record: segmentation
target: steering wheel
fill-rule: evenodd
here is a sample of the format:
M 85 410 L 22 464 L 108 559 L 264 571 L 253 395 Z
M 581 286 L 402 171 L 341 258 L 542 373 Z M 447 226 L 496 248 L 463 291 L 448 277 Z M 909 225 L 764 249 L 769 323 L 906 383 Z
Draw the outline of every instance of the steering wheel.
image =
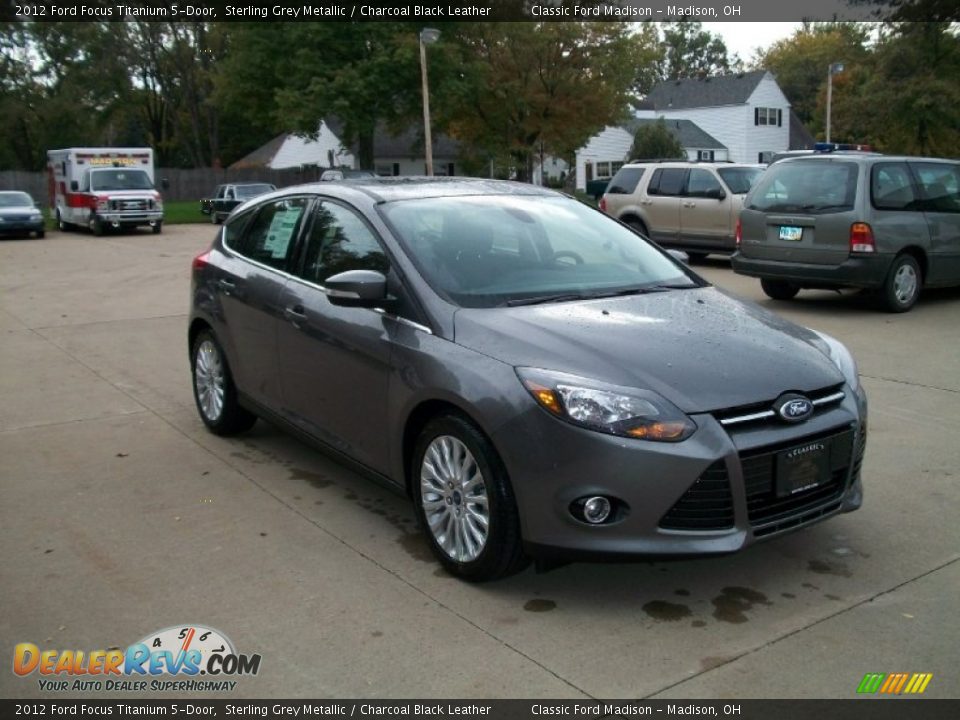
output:
M 574 265 L 581 265 L 584 263 L 584 259 L 578 253 L 571 251 L 558 251 L 553 254 L 552 262 L 557 262 L 566 259 L 572 260 Z M 571 264 L 567 262 L 561 262 L 558 264 L 566 265 Z

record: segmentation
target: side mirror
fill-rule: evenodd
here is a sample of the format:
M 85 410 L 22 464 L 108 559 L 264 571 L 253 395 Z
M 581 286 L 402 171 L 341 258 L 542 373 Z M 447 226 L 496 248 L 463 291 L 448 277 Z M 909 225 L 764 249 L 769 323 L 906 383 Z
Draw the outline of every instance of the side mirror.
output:
M 666 249 L 667 253 L 676 260 L 686 265 L 690 264 L 689 263 L 689 256 L 684 252 L 680 250 L 674 249 Z
M 165 177 L 161 179 L 161 188 L 165 190 L 169 189 L 170 185 L 169 179 Z
M 725 199 L 726 195 L 725 191 L 721 188 L 711 188 L 703 192 L 703 197 L 711 199 L 721 200 Z
M 353 270 L 337 274 L 326 279 L 324 283 L 327 295 L 331 303 L 335 305 L 349 307 L 373 307 L 383 304 L 387 299 L 387 279 L 382 273 L 368 270 Z
M 73 179 L 70 183 L 70 187 L 71 191 L 75 192 L 78 191 L 79 186 L 78 181 L 74 180 Z

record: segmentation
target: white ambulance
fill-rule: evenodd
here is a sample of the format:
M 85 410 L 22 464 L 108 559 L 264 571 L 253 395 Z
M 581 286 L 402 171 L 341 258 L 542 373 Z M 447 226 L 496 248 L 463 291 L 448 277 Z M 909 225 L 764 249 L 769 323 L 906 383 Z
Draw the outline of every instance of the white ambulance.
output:
M 51 208 L 61 230 L 84 226 L 99 237 L 105 230 L 149 226 L 156 235 L 162 231 L 163 213 L 162 199 L 154 184 L 154 157 L 152 148 L 69 148 L 48 151 L 48 179 Z

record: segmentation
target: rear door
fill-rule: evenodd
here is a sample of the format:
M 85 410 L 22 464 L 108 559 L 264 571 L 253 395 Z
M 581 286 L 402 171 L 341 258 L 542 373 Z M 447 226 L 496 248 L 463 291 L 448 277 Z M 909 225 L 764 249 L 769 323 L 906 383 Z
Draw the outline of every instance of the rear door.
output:
M 925 216 L 930 237 L 929 264 L 927 283 L 932 284 L 951 284 L 960 283 L 960 165 L 955 163 L 933 162 L 909 162 L 919 182 Z
M 280 298 L 284 317 L 279 330 L 279 375 L 282 384 L 283 414 L 300 428 L 369 467 L 386 474 L 389 470 L 387 396 L 392 342 L 390 334 L 396 322 L 369 308 L 343 307 L 332 304 L 324 290 L 324 281 L 333 275 L 350 270 L 374 270 L 388 275 L 391 266 L 376 234 L 354 208 L 325 198 L 315 206 L 297 279 L 288 280 Z
M 280 299 L 299 230 L 310 201 L 308 197 L 290 197 L 265 204 L 249 215 L 234 220 L 224 228 L 223 245 L 227 251 L 214 283 L 222 313 L 231 368 L 239 388 L 256 401 L 269 407 L 276 407 L 279 401 L 279 385 L 277 379 L 277 330 L 282 314 Z
M 721 249 L 733 249 L 733 239 L 731 231 L 731 198 L 711 171 L 703 168 L 693 168 L 689 172 L 683 196 L 680 203 L 680 234 L 685 244 Z
M 653 171 L 644 196 L 640 201 L 647 224 L 651 239 L 667 245 L 673 245 L 679 241 L 681 196 L 686 180 L 687 170 L 683 168 L 658 168 Z
M 769 167 L 752 190 L 740 215 L 742 226 L 741 253 L 743 257 L 820 265 L 839 265 L 849 257 L 850 227 L 855 222 L 867 222 L 857 211 L 857 196 L 861 172 L 857 163 L 826 158 L 783 160 Z

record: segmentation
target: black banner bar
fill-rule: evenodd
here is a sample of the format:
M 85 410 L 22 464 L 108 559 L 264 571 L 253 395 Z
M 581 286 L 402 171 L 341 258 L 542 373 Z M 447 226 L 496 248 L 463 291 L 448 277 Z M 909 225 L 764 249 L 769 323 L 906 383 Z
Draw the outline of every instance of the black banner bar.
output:
M 0 717 L 6 719 L 36 717 L 118 718 L 167 717 L 196 718 L 355 718 L 359 720 L 374 718 L 492 718 L 508 720 L 571 718 L 705 718 L 712 717 L 750 720 L 946 720 L 960 717 L 960 700 L 910 699 L 876 697 L 851 700 L 578 700 L 364 700 L 360 699 L 340 700 L 146 700 L 121 699 L 111 700 L 0 700 Z

